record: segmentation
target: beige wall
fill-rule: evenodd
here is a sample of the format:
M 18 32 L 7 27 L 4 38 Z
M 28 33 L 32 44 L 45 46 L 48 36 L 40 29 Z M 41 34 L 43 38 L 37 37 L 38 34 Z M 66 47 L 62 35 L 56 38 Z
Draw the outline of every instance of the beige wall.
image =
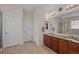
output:
M 15 5 L 7 5 L 1 4 L 0 7 L 0 11 L 4 14 L 9 14 L 19 16 L 20 22 L 19 21 L 20 25 L 19 24 L 20 28 L 19 31 L 20 29 L 20 34 L 18 34 L 20 39 L 20 44 L 22 44 L 23 40 L 23 9 L 19 7 L 18 7 Z

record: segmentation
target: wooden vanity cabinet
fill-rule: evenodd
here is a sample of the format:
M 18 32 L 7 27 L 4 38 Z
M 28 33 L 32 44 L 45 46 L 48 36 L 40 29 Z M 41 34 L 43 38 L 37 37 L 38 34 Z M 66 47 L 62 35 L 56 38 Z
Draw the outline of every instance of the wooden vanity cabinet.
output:
M 68 41 L 68 53 L 71 54 L 79 54 L 79 44 L 71 41 Z
M 60 54 L 79 54 L 79 43 L 77 43 L 67 40 L 59 38 L 53 37 L 54 36 L 44 35 L 44 44 L 48 47 Z
M 52 41 L 52 50 L 56 51 L 57 53 L 58 51 L 58 39 L 54 37 L 51 37 Z
M 67 45 L 68 41 L 67 40 L 59 39 L 58 40 L 58 53 L 63 54 L 67 54 Z
M 51 48 L 52 46 L 51 47 L 52 44 L 51 37 L 47 35 L 44 35 L 44 43 L 47 47 Z

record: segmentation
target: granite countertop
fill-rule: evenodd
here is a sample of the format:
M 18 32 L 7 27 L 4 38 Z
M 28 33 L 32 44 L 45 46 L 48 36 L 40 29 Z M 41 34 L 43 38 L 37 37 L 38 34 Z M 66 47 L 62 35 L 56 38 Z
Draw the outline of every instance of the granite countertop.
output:
M 55 34 L 48 33 L 44 33 L 44 34 L 54 37 L 62 39 L 71 41 L 77 43 L 79 43 L 79 41 L 78 41 L 74 39 L 68 38 L 64 36 Z

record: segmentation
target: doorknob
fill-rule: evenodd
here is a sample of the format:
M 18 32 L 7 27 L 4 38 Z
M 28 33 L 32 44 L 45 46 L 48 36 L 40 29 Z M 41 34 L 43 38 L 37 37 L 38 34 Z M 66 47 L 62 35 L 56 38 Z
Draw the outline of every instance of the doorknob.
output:
M 6 31 L 5 34 L 8 34 Z

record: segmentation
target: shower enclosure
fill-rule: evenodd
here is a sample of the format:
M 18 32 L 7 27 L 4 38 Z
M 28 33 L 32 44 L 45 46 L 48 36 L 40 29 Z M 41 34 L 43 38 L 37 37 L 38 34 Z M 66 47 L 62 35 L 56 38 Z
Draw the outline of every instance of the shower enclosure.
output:
M 2 13 L 0 11 L 0 50 L 2 47 Z

